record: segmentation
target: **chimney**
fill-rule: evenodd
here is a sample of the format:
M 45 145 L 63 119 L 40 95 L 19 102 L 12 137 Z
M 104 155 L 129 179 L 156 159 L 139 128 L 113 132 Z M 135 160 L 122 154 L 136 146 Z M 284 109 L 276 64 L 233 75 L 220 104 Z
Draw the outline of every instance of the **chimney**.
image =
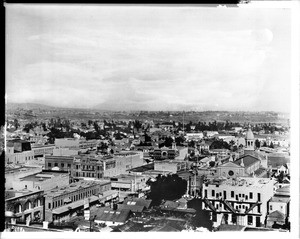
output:
M 241 160 L 240 166 L 244 167 L 243 157 Z

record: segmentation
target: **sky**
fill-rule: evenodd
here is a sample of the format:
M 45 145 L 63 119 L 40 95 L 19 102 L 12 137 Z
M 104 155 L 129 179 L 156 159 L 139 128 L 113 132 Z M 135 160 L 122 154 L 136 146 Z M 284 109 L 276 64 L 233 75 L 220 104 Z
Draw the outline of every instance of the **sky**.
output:
M 18 5 L 6 4 L 6 94 L 7 102 L 25 103 L 37 103 L 55 106 L 81 108 L 93 108 L 109 110 L 204 110 L 281 111 L 286 112 L 290 109 L 291 18 L 290 9 L 242 9 L 236 8 L 135 6 L 59 5 Z

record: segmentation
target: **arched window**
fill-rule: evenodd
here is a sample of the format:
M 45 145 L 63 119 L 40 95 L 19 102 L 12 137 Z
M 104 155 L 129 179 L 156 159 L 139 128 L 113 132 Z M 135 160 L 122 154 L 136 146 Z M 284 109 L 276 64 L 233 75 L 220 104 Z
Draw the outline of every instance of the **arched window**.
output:
M 32 208 L 32 205 L 30 201 L 27 201 L 25 204 L 25 210 L 28 210 Z
M 15 207 L 15 213 L 21 213 L 22 211 L 22 205 L 18 203 Z

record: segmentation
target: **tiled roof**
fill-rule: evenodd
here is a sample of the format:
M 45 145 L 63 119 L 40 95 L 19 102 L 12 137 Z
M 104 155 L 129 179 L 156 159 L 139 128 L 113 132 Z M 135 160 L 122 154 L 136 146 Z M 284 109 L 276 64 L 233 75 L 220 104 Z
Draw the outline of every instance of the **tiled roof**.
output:
M 143 206 L 136 205 L 120 204 L 119 206 L 118 204 L 118 209 L 122 210 L 123 209 L 127 209 L 133 212 L 141 212 L 143 211 L 145 207 Z

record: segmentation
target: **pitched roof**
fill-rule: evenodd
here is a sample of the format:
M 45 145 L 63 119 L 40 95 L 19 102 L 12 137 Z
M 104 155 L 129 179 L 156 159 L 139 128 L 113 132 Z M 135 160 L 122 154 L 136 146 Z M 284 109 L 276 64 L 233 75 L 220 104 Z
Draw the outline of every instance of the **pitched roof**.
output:
M 285 218 L 284 214 L 277 210 L 273 212 L 268 215 L 268 219 L 276 220 L 277 221 L 281 221 L 285 220 Z
M 118 209 L 120 210 L 125 209 L 129 210 L 133 212 L 141 212 L 143 211 L 145 207 L 143 206 L 134 205 L 120 204 L 119 206 L 118 204 Z
M 259 161 L 260 161 L 259 159 L 251 155 L 245 155 L 233 162 L 234 163 L 238 165 L 241 165 L 242 159 L 243 161 L 244 167 L 246 168 Z
M 150 204 L 151 204 L 152 200 L 149 200 L 141 198 L 127 198 L 125 199 L 123 204 L 132 205 L 141 206 L 145 206 L 143 207 L 149 208 Z
M 122 210 L 117 209 L 119 210 L 103 210 L 105 211 L 98 213 L 100 214 L 96 214 L 96 216 L 95 220 L 104 221 L 120 222 L 124 222 L 123 223 L 128 219 L 130 212 L 130 210 L 128 209 L 120 209 Z

